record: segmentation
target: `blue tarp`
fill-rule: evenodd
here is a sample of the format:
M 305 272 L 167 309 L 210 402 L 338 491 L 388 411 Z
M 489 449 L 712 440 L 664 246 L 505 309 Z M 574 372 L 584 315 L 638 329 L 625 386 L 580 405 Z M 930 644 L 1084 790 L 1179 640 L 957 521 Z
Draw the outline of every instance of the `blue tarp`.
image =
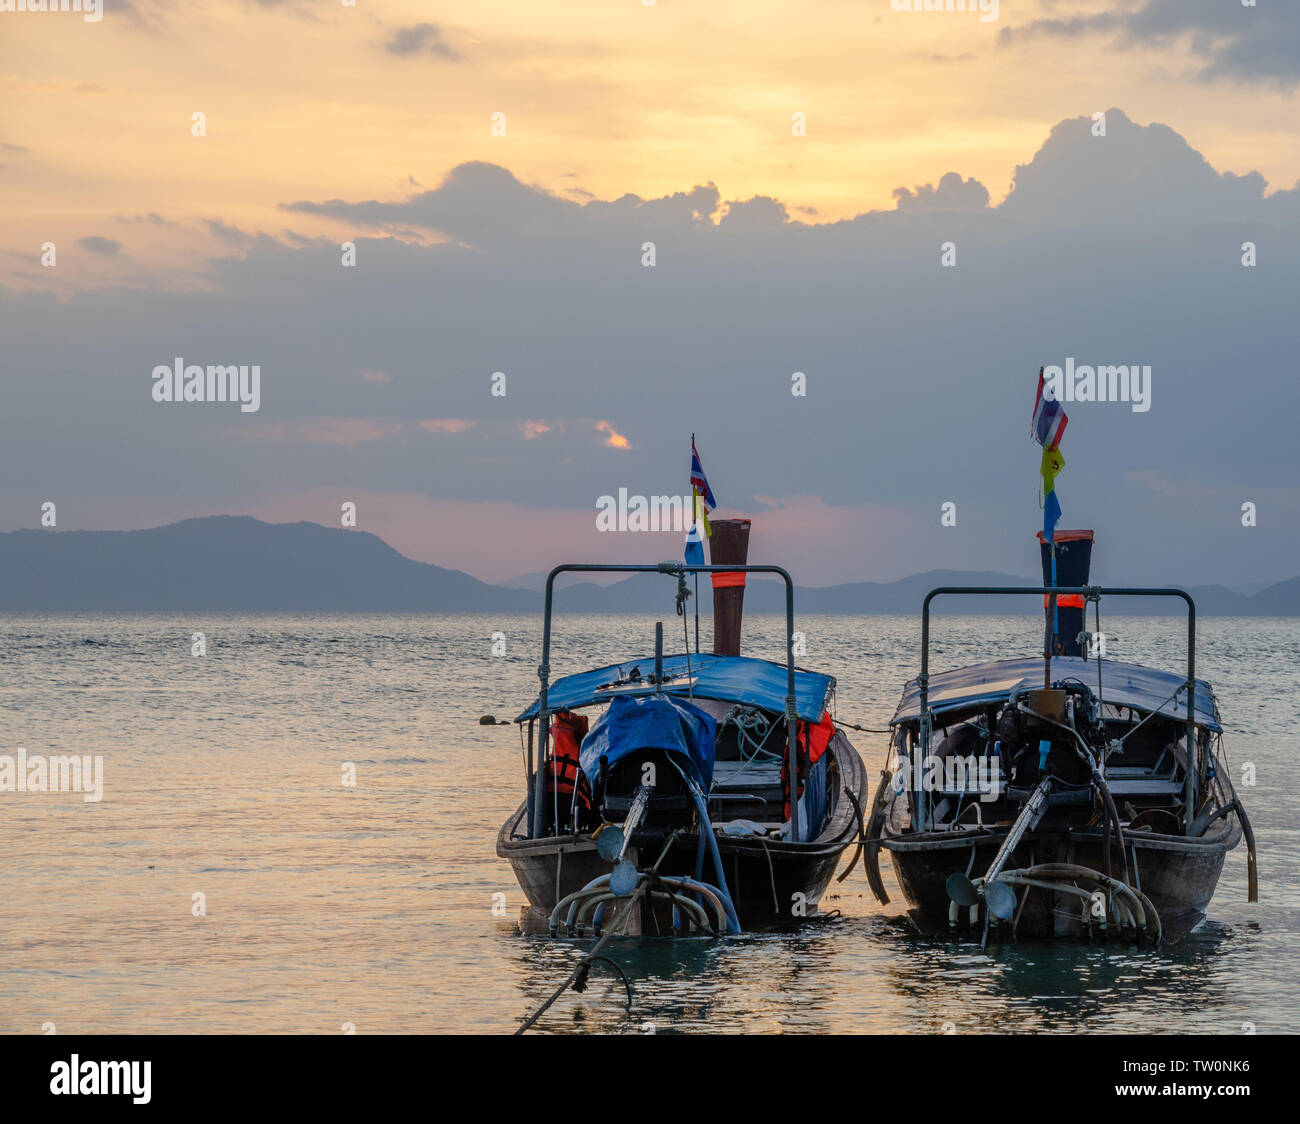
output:
M 824 754 L 809 770 L 805 778 L 804 791 L 801 801 L 803 808 L 801 815 L 801 825 L 803 841 L 811 841 L 819 835 L 824 825 L 828 806 L 827 791 L 828 755 Z
M 606 757 L 610 766 L 629 754 L 647 748 L 660 749 L 675 755 L 680 766 L 693 778 L 705 794 L 710 790 L 713 771 L 716 734 L 716 722 L 712 716 L 683 700 L 666 695 L 639 697 L 617 696 L 595 722 L 580 746 L 580 764 L 589 781 L 596 783 L 601 757 Z
M 663 690 L 679 697 L 692 694 L 699 697 L 743 703 L 784 714 L 787 689 L 787 665 L 749 657 L 694 654 L 689 657 L 694 687 L 687 685 L 687 655 L 664 656 L 663 667 L 666 680 L 671 675 L 676 681 L 666 682 Z M 548 707 L 551 711 L 585 706 L 622 696 L 651 694 L 652 688 L 647 684 L 654 671 L 654 657 L 650 656 L 557 679 L 548 690 Z M 836 682 L 829 675 L 799 670 L 794 673 L 797 716 L 813 723 L 820 721 Z M 538 705 L 536 701 L 515 721 L 525 721 L 538 716 Z
M 996 661 L 932 675 L 929 686 L 929 705 L 934 712 L 1002 700 L 1017 687 L 1042 687 L 1044 662 L 1041 656 L 1024 659 Z M 1155 670 L 1138 665 L 1102 659 L 1101 664 L 1101 692 L 1105 703 L 1156 712 L 1184 721 L 1187 716 L 1186 691 L 1173 701 L 1166 701 L 1186 680 L 1185 676 Z M 1097 662 L 1069 656 L 1052 657 L 1052 679 L 1057 684 L 1068 678 L 1080 680 L 1096 694 L 1098 679 Z M 1216 699 L 1208 683 L 1196 680 L 1196 722 L 1214 732 L 1221 730 Z M 908 683 L 891 725 L 920 717 L 919 689 L 915 680 Z

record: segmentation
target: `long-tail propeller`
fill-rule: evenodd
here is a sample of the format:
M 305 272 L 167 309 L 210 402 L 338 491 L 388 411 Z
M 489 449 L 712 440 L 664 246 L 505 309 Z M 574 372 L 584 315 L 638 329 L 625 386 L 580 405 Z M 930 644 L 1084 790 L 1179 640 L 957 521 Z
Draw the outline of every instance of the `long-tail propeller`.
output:
M 982 896 L 991 914 L 1002 920 L 1009 920 L 1015 912 L 1018 900 L 1013 888 L 998 878 L 1024 834 L 1038 823 L 1044 813 L 1047 797 L 1053 785 L 1053 778 L 1049 775 L 1042 778 L 1034 792 L 1025 803 L 992 863 L 978 886 L 965 874 L 955 873 L 949 876 L 945 885 L 949 897 L 960 906 L 969 907 L 976 905 Z
M 653 791 L 649 785 L 641 785 L 637 789 L 622 825 L 608 824 L 601 828 L 596 837 L 597 851 L 601 857 L 615 866 L 610 878 L 610 890 L 622 897 L 630 894 L 637 884 L 639 873 L 634 863 L 624 857 L 632 835 L 643 818 Z

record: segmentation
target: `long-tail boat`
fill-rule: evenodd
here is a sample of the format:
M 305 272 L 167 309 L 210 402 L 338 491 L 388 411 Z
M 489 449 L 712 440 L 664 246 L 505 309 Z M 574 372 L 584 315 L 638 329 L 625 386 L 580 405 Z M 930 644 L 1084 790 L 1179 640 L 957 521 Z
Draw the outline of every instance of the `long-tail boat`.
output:
M 529 903 L 521 923 L 530 930 L 545 926 L 553 933 L 651 935 L 721 934 L 791 925 L 813 914 L 845 848 L 860 838 L 867 787 L 863 761 L 832 717 L 835 681 L 830 675 L 795 667 L 793 582 L 780 566 L 747 564 L 749 520 L 716 520 L 713 524 L 713 564 L 559 565 L 546 582 L 539 695 L 515 720 L 527 729 L 527 796 L 499 829 L 496 852 L 510 863 Z M 635 655 L 614 664 L 550 680 L 553 595 L 556 577 L 567 572 L 661 573 L 676 580 L 677 613 L 685 614 L 689 573 L 713 575 L 714 651 L 664 654 L 662 624 L 657 625 L 654 655 Z M 777 576 L 786 586 L 786 659 L 782 664 L 739 654 L 745 576 L 756 573 Z
M 1029 937 L 1116 936 L 1159 942 L 1181 937 L 1204 917 L 1229 852 L 1246 836 L 1250 901 L 1257 900 L 1255 846 L 1249 820 L 1231 781 L 1222 750 L 1223 727 L 1213 690 L 1195 675 L 1195 604 L 1185 591 L 1169 588 L 1102 588 L 1088 585 L 1093 532 L 1056 531 L 1054 561 L 1040 533 L 1044 588 L 945 587 L 930 591 L 923 603 L 920 672 L 907 686 L 891 723 L 893 764 L 872 808 L 868 865 L 878 863 L 878 845 L 888 851 L 901 888 L 916 917 L 935 926 Z M 931 674 L 929 646 L 931 603 L 943 595 L 1044 595 L 1046 622 L 1042 657 L 1002 660 Z M 1101 657 L 1100 600 L 1131 596 L 1180 598 L 1187 611 L 1187 661 L 1184 675 Z M 1084 631 L 1088 605 L 1098 614 L 1093 632 Z

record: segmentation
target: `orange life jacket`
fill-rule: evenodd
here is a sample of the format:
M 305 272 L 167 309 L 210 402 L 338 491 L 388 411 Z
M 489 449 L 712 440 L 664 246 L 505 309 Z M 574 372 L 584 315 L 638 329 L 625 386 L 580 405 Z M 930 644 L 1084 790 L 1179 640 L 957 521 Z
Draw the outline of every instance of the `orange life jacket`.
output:
M 566 710 L 553 713 L 550 756 L 546 771 L 550 788 L 558 795 L 562 819 L 566 819 L 570 808 L 575 802 L 575 788 L 577 807 L 589 812 L 592 805 L 590 786 L 580 766 L 579 753 L 581 742 L 588 732 L 588 718 Z M 552 799 L 549 789 L 546 798 Z
M 835 731 L 834 721 L 827 710 L 817 725 L 811 725 L 805 720 L 797 720 L 796 729 L 797 744 L 801 751 L 798 755 L 798 795 L 802 796 L 807 767 L 821 759 Z M 787 821 L 791 818 L 789 794 L 788 763 L 784 753 L 781 775 L 784 798 L 784 816 Z

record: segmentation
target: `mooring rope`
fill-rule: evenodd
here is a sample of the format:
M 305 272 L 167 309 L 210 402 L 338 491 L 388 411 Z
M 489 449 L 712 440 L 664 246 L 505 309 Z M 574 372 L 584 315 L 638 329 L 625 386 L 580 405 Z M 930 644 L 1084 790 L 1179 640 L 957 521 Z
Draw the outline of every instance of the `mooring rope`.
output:
M 574 970 L 543 1004 L 514 1032 L 517 1037 L 533 1026 L 570 986 L 581 980 L 584 988 L 574 988 L 580 991 L 585 988 L 585 982 L 590 972 L 590 963 L 597 959 L 614 963 L 607 957 L 597 955 L 604 944 L 616 935 L 621 935 L 630 922 L 634 907 L 649 889 L 651 884 L 650 879 L 643 879 L 634 892 L 622 916 L 620 925 L 602 937 L 582 959 Z M 679 828 L 670 834 L 650 873 L 654 875 L 683 831 Z M 620 975 L 628 989 L 628 1009 L 631 1009 L 631 989 L 626 977 L 620 970 Z
M 835 719 L 835 725 L 861 732 L 880 734 L 888 734 L 893 732 L 891 728 L 876 728 L 868 727 Z

